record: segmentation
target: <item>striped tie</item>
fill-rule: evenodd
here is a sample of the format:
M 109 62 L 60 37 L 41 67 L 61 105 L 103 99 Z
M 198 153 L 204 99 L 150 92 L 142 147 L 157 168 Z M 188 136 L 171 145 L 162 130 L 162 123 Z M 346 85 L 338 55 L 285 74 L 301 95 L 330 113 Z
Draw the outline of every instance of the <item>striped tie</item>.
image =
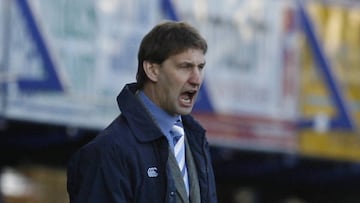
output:
M 185 158 L 185 155 L 184 130 L 182 126 L 181 122 L 178 122 L 173 125 L 171 132 L 173 136 L 174 148 L 174 153 L 178 163 L 185 185 L 186 190 L 188 195 L 189 195 L 189 183 L 187 170 Z

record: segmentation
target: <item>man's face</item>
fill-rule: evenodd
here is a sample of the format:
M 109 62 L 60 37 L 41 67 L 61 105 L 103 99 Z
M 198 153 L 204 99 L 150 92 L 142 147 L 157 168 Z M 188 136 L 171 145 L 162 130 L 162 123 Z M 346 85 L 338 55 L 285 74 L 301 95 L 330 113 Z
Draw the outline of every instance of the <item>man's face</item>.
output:
M 194 105 L 201 85 L 204 77 L 205 57 L 202 50 L 198 49 L 188 49 L 185 51 L 171 56 L 159 65 L 159 70 L 158 79 L 155 85 L 156 86 L 153 99 L 156 104 L 167 112 L 172 115 L 185 115 L 190 113 Z

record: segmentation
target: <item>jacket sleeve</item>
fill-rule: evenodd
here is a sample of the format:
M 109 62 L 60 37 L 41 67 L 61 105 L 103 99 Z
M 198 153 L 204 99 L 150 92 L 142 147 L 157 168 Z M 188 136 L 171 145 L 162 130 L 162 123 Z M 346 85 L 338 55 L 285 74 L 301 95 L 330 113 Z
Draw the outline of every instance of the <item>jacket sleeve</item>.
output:
M 131 189 L 128 172 L 126 168 L 126 164 L 119 164 L 122 162 L 116 159 L 120 156 L 115 156 L 115 151 L 110 149 L 104 150 L 99 150 L 89 147 L 80 150 L 70 159 L 67 172 L 67 187 L 69 195 L 70 203 L 97 203 L 102 202 L 113 203 L 132 202 Z

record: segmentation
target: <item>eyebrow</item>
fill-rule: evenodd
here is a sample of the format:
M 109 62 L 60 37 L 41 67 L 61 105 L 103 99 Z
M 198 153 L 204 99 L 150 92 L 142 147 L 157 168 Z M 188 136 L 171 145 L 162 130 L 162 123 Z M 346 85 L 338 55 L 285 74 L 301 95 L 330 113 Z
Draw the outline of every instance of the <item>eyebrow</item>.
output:
M 191 64 L 193 66 L 202 66 L 200 65 L 205 66 L 206 62 L 207 61 L 200 62 L 202 63 L 197 64 L 193 62 L 187 61 L 183 61 L 176 64 L 179 64 L 177 65 L 187 64 Z

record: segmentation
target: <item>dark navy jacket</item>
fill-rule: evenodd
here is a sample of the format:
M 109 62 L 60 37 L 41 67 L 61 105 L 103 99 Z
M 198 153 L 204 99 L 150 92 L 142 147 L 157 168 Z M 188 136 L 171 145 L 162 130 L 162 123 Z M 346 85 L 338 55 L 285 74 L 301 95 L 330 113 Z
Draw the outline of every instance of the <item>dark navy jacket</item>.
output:
M 167 164 L 169 149 L 168 143 L 166 138 L 152 120 L 141 103 L 135 95 L 136 87 L 136 83 L 126 85 L 119 95 L 117 99 L 121 114 L 103 131 L 93 140 L 83 147 L 70 159 L 68 167 L 67 187 L 70 199 L 70 203 L 136 203 L 175 203 L 175 187 L 174 182 Z M 190 115 L 182 117 L 184 127 L 193 155 L 196 164 L 200 187 L 201 195 L 201 199 L 203 203 L 217 203 L 215 183 L 208 145 L 205 136 L 205 131 Z

